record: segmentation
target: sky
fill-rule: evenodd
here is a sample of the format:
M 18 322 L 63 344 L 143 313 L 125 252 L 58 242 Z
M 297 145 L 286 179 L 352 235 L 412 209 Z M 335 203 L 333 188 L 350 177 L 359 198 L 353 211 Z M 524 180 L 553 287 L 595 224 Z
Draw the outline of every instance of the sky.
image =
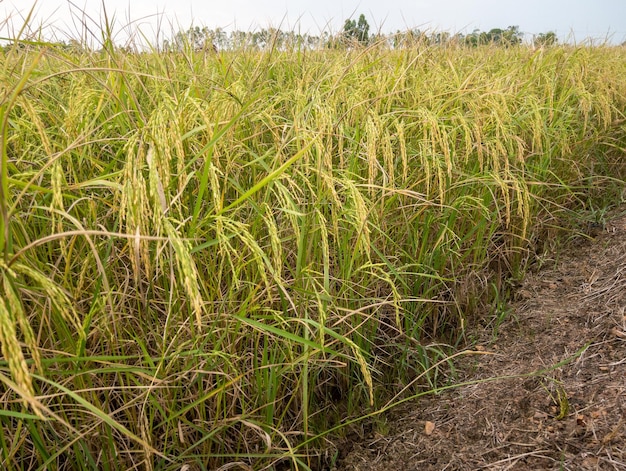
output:
M 364 14 L 370 25 L 370 32 L 392 32 L 414 28 L 425 30 L 470 33 L 476 28 L 483 31 L 515 25 L 530 38 L 540 32 L 555 31 L 561 40 L 583 41 L 587 38 L 619 44 L 626 41 L 626 0 L 363 0 L 357 1 L 341 0 L 93 0 L 0 0 L 0 15 L 4 14 L 5 21 L 0 24 L 0 37 L 14 37 L 35 4 L 34 17 L 29 23 L 30 28 L 37 30 L 42 25 L 47 39 L 81 38 L 84 23 L 96 31 L 103 21 L 103 5 L 109 19 L 114 18 L 113 27 L 116 42 L 125 42 L 131 33 L 155 41 L 171 37 L 172 33 L 193 26 L 213 28 L 220 27 L 227 31 L 236 30 L 256 30 L 270 26 L 312 34 L 341 31 L 345 20 Z

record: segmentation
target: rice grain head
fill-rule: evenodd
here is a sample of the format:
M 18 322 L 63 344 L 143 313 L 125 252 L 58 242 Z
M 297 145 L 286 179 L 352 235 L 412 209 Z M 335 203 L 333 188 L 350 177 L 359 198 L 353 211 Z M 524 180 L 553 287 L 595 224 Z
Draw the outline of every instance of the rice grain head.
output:
M 3 292 L 4 296 L 0 298 L 0 341 L 2 354 L 7 362 L 10 373 L 18 389 L 17 392 L 22 396 L 25 405 L 34 402 L 35 395 L 30 372 L 18 339 L 16 328 L 17 321 L 16 317 L 20 315 L 20 309 L 16 312 L 12 312 L 12 308 L 15 308 L 19 302 L 13 289 L 10 287 L 5 277 L 3 285 Z

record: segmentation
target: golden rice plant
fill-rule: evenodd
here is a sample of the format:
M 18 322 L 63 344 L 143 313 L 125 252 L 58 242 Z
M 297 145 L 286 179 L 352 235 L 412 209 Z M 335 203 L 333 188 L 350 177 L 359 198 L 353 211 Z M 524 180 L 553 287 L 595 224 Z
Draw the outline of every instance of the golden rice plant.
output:
M 0 56 L 0 115 L 2 146 L 0 181 L 0 270 L 3 296 L 0 300 L 0 378 L 4 386 L 0 416 L 0 461 L 2 469 L 173 469 L 230 467 L 311 469 L 323 465 L 327 435 L 436 388 L 463 344 L 464 328 L 494 311 L 509 293 L 512 278 L 521 277 L 547 234 L 577 230 L 572 216 L 583 217 L 592 206 L 614 204 L 624 185 L 626 66 L 623 47 L 562 46 L 545 49 L 416 45 L 395 50 L 385 43 L 347 50 L 328 49 L 240 50 L 205 56 L 188 48 L 180 52 L 130 52 L 117 50 L 105 30 L 102 50 L 68 50 L 31 40 L 26 48 L 6 48 Z

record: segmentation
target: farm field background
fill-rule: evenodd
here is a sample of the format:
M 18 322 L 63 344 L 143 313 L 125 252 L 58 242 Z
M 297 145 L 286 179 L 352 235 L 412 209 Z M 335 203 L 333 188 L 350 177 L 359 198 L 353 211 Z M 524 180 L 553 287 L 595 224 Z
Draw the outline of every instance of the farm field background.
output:
M 454 359 L 470 344 L 465 328 L 478 323 L 496 326 L 506 315 L 506 302 L 519 279 L 562 239 L 601 221 L 604 212 L 624 200 L 626 129 L 626 48 L 605 46 L 505 47 L 434 46 L 418 43 L 395 50 L 384 43 L 350 49 L 302 49 L 224 52 L 130 53 L 105 40 L 102 51 L 66 50 L 38 43 L 5 48 L 0 58 L 2 149 L 0 180 L 0 319 L 1 363 L 0 459 L 3 469 L 222 469 L 320 468 L 329 463 L 324 443 L 361 419 L 454 382 Z

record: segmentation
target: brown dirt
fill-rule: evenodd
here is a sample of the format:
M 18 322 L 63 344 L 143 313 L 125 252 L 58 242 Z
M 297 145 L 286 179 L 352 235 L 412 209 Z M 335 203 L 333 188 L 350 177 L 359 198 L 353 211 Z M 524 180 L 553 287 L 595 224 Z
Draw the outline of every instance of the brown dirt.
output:
M 395 410 L 385 418 L 384 433 L 370 432 L 340 445 L 336 471 L 467 470 L 626 470 L 626 208 L 622 207 L 604 227 L 591 227 L 590 238 L 579 237 L 555 260 L 536 273 L 528 275 L 518 290 L 509 314 L 494 334 L 493 326 L 472 334 L 478 340 L 473 350 L 483 353 L 464 356 L 459 363 L 461 381 L 483 381 L 448 390 Z

